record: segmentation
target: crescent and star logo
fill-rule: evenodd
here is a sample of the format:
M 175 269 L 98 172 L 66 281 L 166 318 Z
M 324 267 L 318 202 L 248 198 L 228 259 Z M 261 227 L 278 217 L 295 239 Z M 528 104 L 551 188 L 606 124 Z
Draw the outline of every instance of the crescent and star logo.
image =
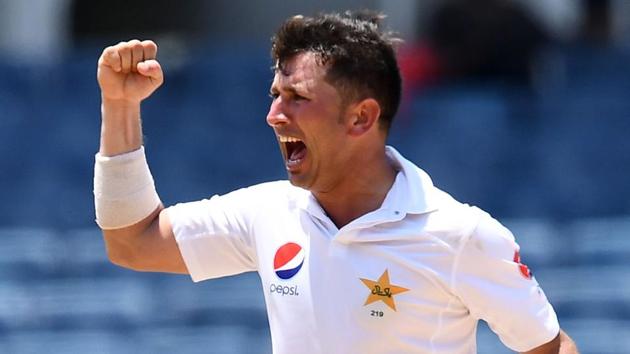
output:
M 387 268 L 382 275 L 376 281 L 362 278 L 360 278 L 364 285 L 370 289 L 370 292 L 364 304 L 364 306 L 380 300 L 396 312 L 396 308 L 393 296 L 410 290 L 409 289 L 391 284 Z

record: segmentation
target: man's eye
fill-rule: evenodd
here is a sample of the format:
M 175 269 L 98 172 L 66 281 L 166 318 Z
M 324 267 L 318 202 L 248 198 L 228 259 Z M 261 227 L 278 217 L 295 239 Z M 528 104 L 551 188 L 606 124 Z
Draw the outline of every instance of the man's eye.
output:
M 286 98 L 284 98 L 290 100 L 294 101 L 298 101 L 309 100 L 305 97 L 297 94 L 292 94 Z M 280 94 L 278 93 L 271 92 L 270 91 L 269 96 L 272 100 L 275 100 L 280 97 Z

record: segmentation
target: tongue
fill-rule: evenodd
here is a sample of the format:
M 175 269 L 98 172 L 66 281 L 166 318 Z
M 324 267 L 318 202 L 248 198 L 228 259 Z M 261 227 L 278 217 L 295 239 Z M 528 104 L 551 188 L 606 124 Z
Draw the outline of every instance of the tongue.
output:
M 306 148 L 304 144 L 300 142 L 301 143 L 297 143 L 295 148 L 291 150 L 291 154 L 289 158 L 290 160 L 294 161 L 302 159 L 306 154 Z

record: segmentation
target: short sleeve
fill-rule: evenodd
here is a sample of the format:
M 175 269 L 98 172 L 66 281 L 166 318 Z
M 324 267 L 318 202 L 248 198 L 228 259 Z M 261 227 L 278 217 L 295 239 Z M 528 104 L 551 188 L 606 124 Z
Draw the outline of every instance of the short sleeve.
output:
M 527 267 L 520 263 L 519 247 L 510 231 L 487 214 L 483 213 L 476 228 L 465 242 L 457 257 L 453 275 L 454 288 L 457 294 L 470 311 L 472 316 L 486 321 L 504 344 L 512 350 L 520 352 L 527 351 L 546 343 L 556 337 L 560 330 L 556 314 L 540 286 Z
M 251 204 L 251 199 L 247 202 L 247 190 L 240 190 L 221 196 L 215 196 L 210 199 L 193 202 L 178 204 L 167 209 L 168 214 L 176 240 L 185 263 L 194 282 L 256 270 L 255 244 L 248 226 L 251 225 L 252 209 L 247 207 Z

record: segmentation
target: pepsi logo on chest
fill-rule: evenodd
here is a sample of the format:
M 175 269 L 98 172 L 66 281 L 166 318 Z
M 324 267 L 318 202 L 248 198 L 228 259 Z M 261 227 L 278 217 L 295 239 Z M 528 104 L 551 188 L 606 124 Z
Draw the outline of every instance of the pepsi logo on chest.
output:
M 274 270 L 276 274 L 280 279 L 287 280 L 295 276 L 299 271 L 303 265 L 305 257 L 303 248 L 299 245 L 290 241 L 278 248 L 274 257 Z
M 286 283 L 285 281 L 290 280 L 298 274 L 304 263 L 305 259 L 305 251 L 299 244 L 292 242 L 288 242 L 278 248 L 274 257 L 273 267 L 275 274 L 282 282 L 280 283 L 272 283 L 269 288 L 270 293 L 272 294 L 284 296 L 299 296 L 298 286 L 295 284 Z

